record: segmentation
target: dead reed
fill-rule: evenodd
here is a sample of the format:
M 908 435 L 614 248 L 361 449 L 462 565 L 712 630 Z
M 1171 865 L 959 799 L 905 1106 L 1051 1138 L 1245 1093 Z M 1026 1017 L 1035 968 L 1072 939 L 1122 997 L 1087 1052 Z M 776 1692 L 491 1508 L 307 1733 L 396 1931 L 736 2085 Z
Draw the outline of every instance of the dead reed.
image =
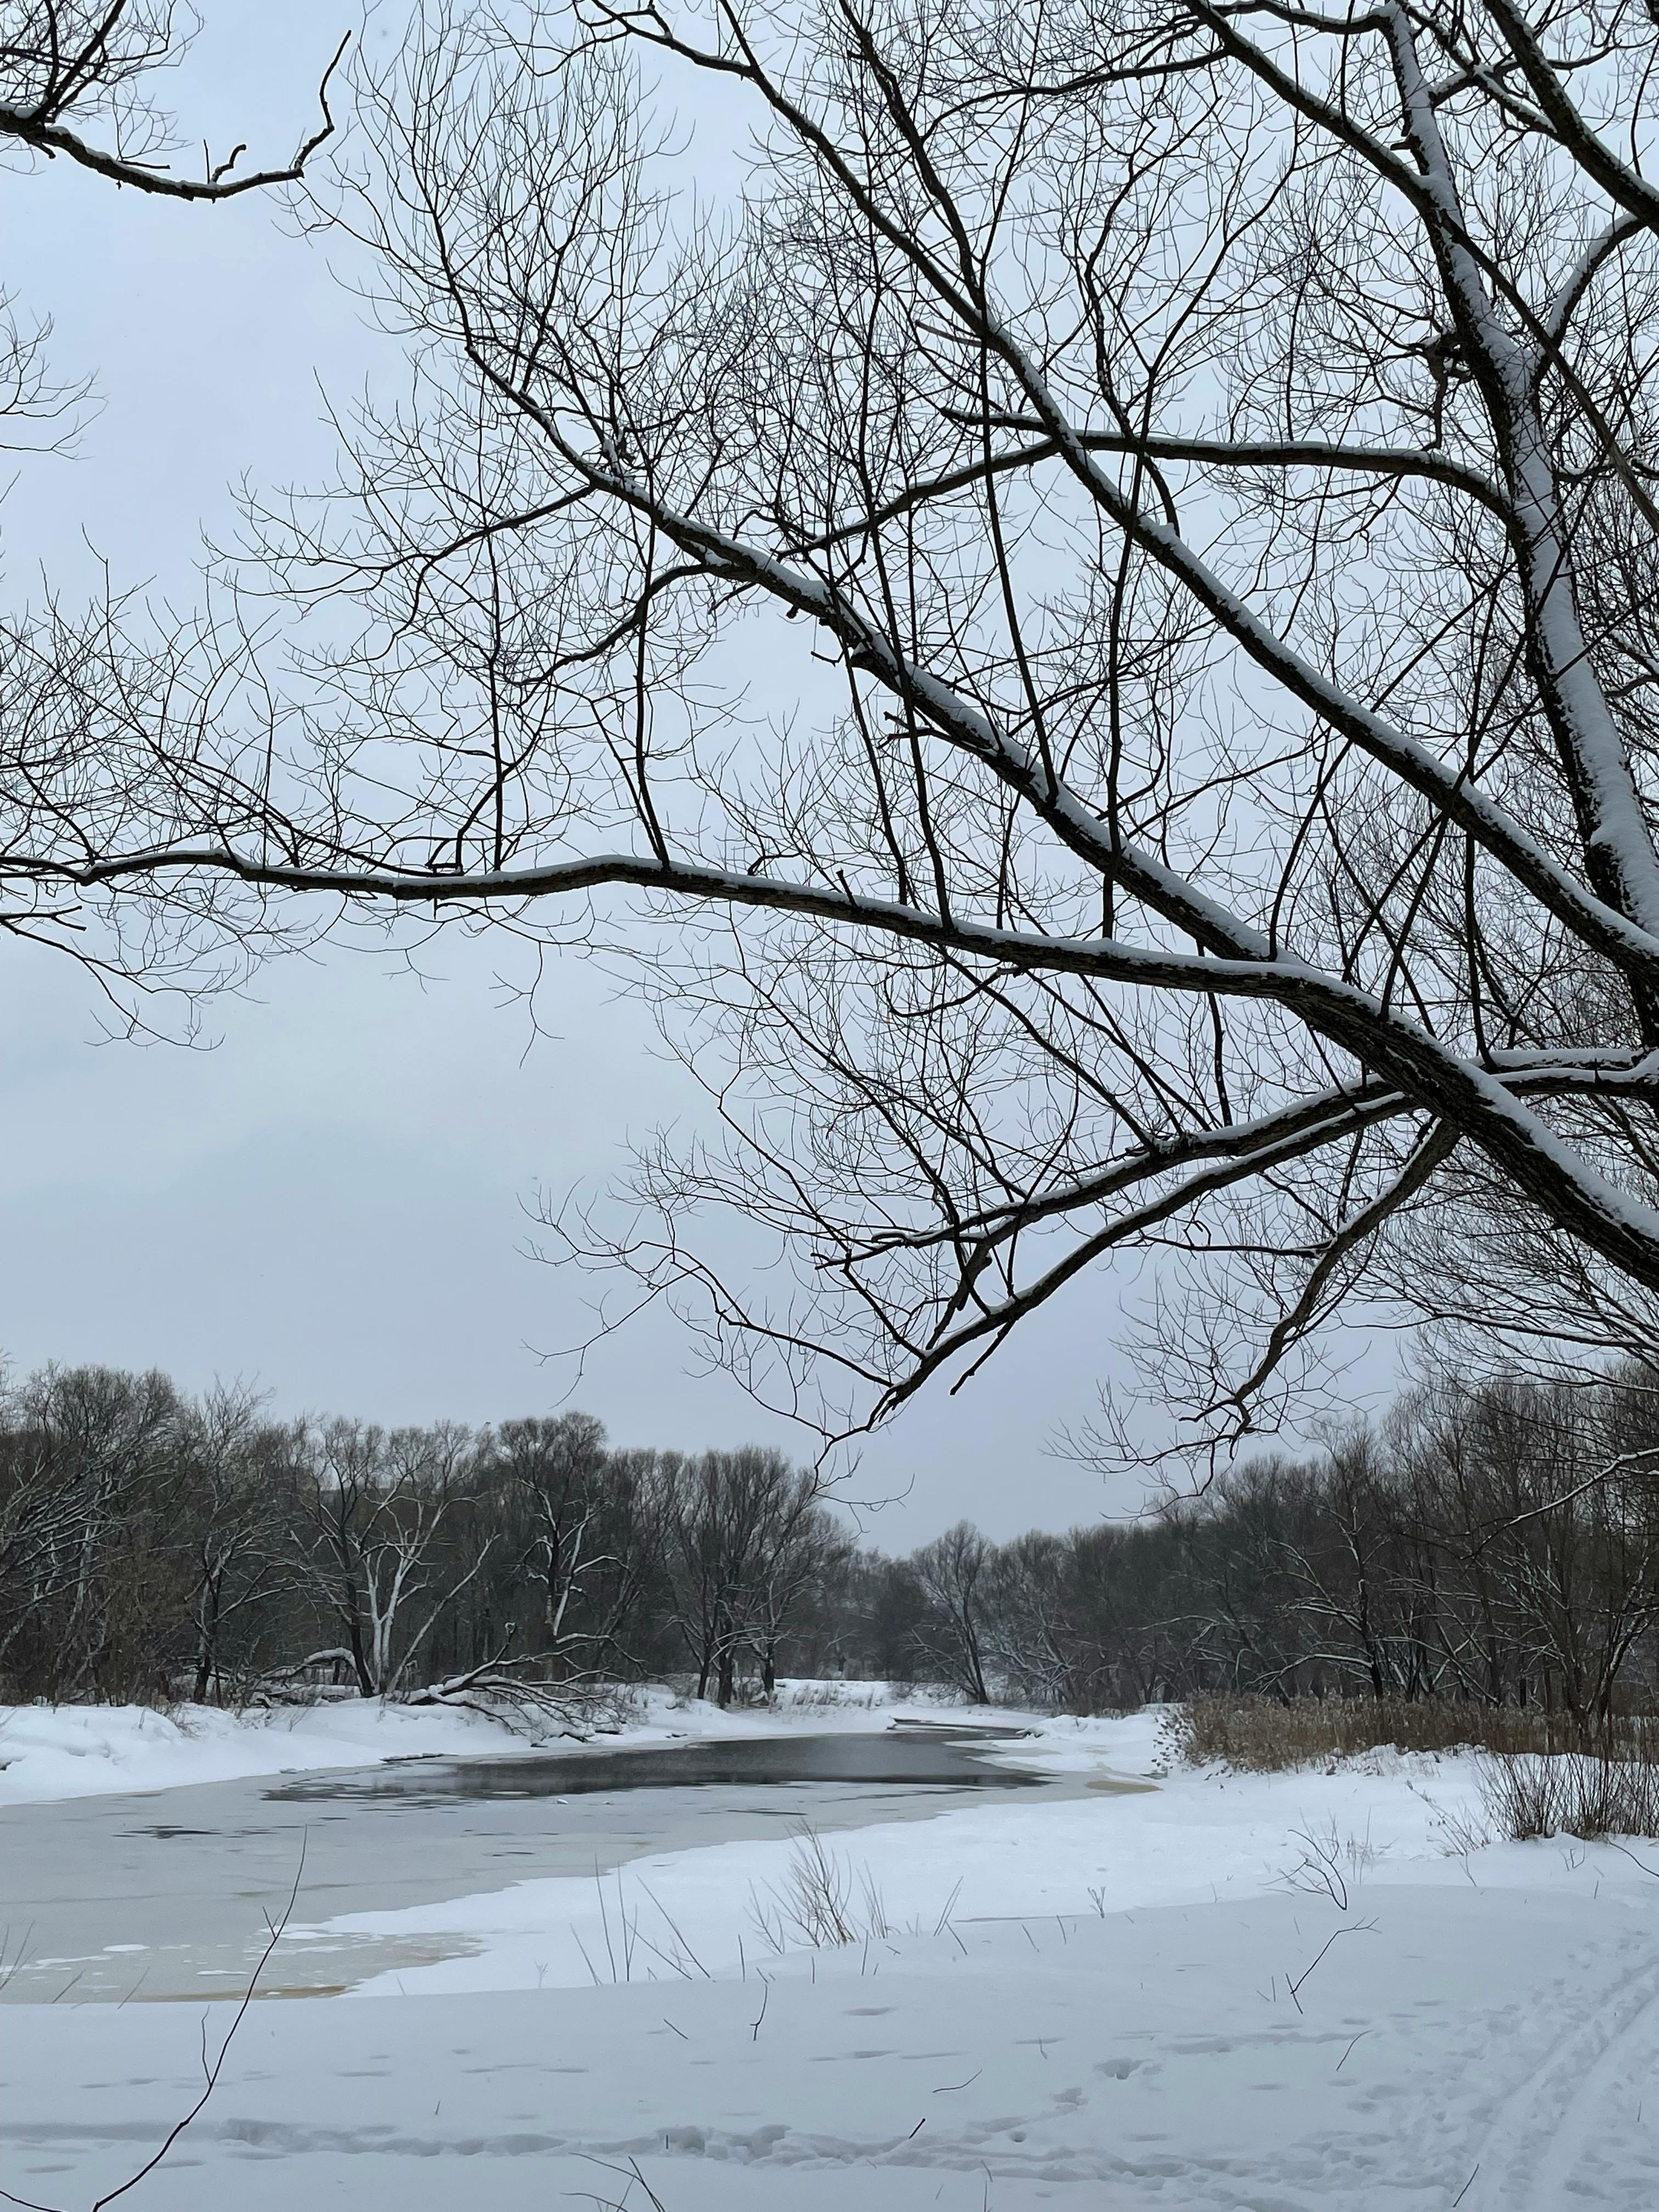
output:
M 1614 1764 L 1659 1759 L 1659 1717 L 1619 1713 L 1593 1725 L 1571 1715 L 1530 1707 L 1491 1705 L 1433 1698 L 1310 1698 L 1280 1700 L 1257 1695 L 1213 1693 L 1195 1697 L 1170 1718 L 1167 1732 L 1170 1755 L 1188 1765 L 1223 1762 L 1238 1771 L 1271 1772 L 1324 1764 L 1385 1747 L 1405 1753 L 1436 1753 L 1470 1748 L 1511 1758 L 1590 1754 Z

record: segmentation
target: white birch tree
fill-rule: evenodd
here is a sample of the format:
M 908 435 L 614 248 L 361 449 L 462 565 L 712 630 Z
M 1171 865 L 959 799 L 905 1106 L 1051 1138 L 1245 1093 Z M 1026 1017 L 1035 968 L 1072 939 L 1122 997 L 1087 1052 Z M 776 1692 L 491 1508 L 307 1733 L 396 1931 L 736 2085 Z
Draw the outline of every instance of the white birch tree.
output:
M 441 1540 L 475 1474 L 476 1443 L 469 1431 L 452 1425 L 384 1431 L 374 1425 L 334 1419 L 304 1440 L 309 1459 L 292 1534 L 295 1573 L 321 1615 L 339 1628 L 342 1644 L 313 1652 L 287 1671 L 295 1674 L 330 1662 L 348 1668 L 361 1696 L 391 1697 L 404 1687 L 436 1623 L 447 1606 L 482 1572 L 492 1540 L 486 1537 L 468 1560 L 447 1559 Z

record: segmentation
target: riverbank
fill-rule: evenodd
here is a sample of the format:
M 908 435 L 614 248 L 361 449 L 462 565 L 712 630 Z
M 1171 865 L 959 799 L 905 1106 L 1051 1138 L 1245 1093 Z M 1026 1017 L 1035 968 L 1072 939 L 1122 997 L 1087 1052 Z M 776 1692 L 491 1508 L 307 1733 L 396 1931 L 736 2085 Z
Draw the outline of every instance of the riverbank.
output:
M 182 2212 L 338 2203 L 360 2212 L 446 2212 L 461 2190 L 505 2212 L 570 2201 L 666 2212 L 1496 2212 L 1632 2211 L 1658 2200 L 1659 1851 L 1480 1841 L 1479 1768 L 1469 1759 L 1373 1755 L 1325 1771 L 1249 1776 L 1164 1768 L 1157 1713 L 1122 1720 L 1060 1721 L 985 1755 L 1069 1776 L 1063 1797 L 1029 1790 L 827 1835 L 823 1851 L 848 1939 L 811 1920 L 810 1848 L 788 1833 L 641 1856 L 608 1876 L 514 1881 L 392 1911 L 331 1915 L 307 1896 L 293 1942 L 398 1942 L 408 1961 L 345 1996 L 253 2004 L 238 2029 L 211 2100 L 143 2193 Z M 132 2172 L 200 2090 L 202 2019 L 212 2057 L 234 2008 L 148 2003 L 137 2002 L 0 2008 L 0 2185 L 38 2203 L 78 2208 Z M 739 1728 L 799 1723 L 741 1715 Z
M 865 1731 L 902 1711 L 936 1719 L 943 1710 L 938 1701 L 899 1697 L 885 1684 L 784 1683 L 774 1706 L 726 1711 L 654 1686 L 627 1692 L 591 1724 L 531 1728 L 455 1705 L 417 1705 L 354 1698 L 236 1712 L 213 1706 L 0 1705 L 0 1805 L 120 1792 L 141 1792 L 264 1775 L 312 1772 L 414 1758 L 519 1757 L 538 1745 L 561 1751 L 748 1738 L 781 1732 Z M 1041 1717 L 995 1715 L 1016 1726 Z

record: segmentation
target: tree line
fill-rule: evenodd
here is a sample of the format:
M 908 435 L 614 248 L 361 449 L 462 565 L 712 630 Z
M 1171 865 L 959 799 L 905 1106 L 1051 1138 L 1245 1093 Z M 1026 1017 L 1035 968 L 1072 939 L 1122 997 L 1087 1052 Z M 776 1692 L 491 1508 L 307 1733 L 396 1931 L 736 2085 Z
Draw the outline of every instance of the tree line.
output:
M 556 1697 L 579 1685 L 669 1678 L 721 1703 L 772 1693 L 782 1675 L 872 1677 L 945 1687 L 966 1698 L 1091 1711 L 1222 1690 L 1537 1705 L 1591 1723 L 1647 1689 L 1659 1658 L 1659 1408 L 1639 1377 L 1553 1385 L 1517 1376 L 1426 1386 L 1304 1456 L 1267 1455 L 1138 1517 L 994 1542 L 967 1521 L 897 1559 L 860 1544 L 812 1474 L 775 1450 L 614 1449 L 591 1415 L 388 1428 L 352 1419 L 270 1420 L 246 1390 L 184 1394 L 162 1374 L 47 1369 L 0 1393 L 0 1694 L 10 1699 L 191 1698 L 234 1702 L 329 1691 L 428 1699 L 497 1693 Z
M 1659 1662 L 1659 1403 L 1639 1376 L 1553 1383 L 1512 1372 L 1472 1384 L 1444 1379 L 1409 1392 L 1380 1419 L 1352 1423 L 1315 1453 L 1263 1455 L 1135 1522 L 1029 1534 L 997 1547 L 964 1525 L 884 1571 L 909 1594 L 908 1644 L 928 1654 L 925 1672 L 969 1695 L 1091 1711 L 1223 1690 L 1284 1698 L 1335 1695 L 1542 1708 L 1593 1728 L 1620 1707 L 1649 1703 Z
M 819 1498 L 816 1479 L 775 1451 L 611 1451 L 599 1422 L 576 1413 L 475 1430 L 452 1422 L 388 1428 L 349 1419 L 268 1420 L 251 1393 L 223 1389 L 190 1397 L 161 1373 L 44 1370 L 0 1401 L 0 1691 L 13 1698 L 177 1697 L 230 1700 L 327 1684 L 371 1696 L 433 1695 L 677 1672 L 728 1703 L 744 1676 L 770 1688 L 787 1638 L 809 1635 L 815 1607 L 851 1542 Z

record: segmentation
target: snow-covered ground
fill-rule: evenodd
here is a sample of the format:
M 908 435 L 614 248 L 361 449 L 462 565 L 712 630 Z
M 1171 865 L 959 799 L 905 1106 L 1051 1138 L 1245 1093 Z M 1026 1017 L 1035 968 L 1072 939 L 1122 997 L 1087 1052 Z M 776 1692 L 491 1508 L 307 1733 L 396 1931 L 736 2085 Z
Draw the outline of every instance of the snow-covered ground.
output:
M 825 1839 L 852 1942 L 811 1944 L 788 1916 L 801 1846 L 785 1837 L 638 1859 L 601 1883 L 562 1878 L 314 1926 L 308 1942 L 361 1930 L 468 1937 L 471 1953 L 382 1978 L 347 1997 L 253 2005 L 235 2037 L 213 2099 L 136 2199 L 191 2212 L 310 2203 L 434 2212 L 465 2191 L 499 2212 L 580 2202 L 678 2212 L 1305 2212 L 1653 2207 L 1659 2195 L 1659 1848 L 1470 1843 L 1480 1791 L 1472 1760 L 1374 1759 L 1326 1771 L 1255 1778 L 1165 1770 L 1155 1714 L 1124 1721 L 1055 1722 L 1001 1755 L 1108 1785 L 1136 1778 L 1154 1786 L 993 1801 Z M 73 2003 L 0 2007 L 0 2186 L 38 2203 L 81 2207 L 135 2168 L 200 2087 L 200 2012 L 216 2051 L 231 2008 Z M 881 1724 L 881 1711 L 804 1707 L 781 1720 L 652 1711 L 651 1729 Z M 363 1741 L 301 1728 L 284 1735 L 284 1766 L 363 1756 Z M 237 1755 L 208 1730 L 166 1759 Z M 133 1779 L 155 1770 L 131 1751 L 107 1755 Z M 397 1751 L 463 1748 L 396 1735 Z
M 143 1706 L 0 1706 L 0 1805 L 180 1786 L 254 1776 L 355 1767 L 410 1757 L 522 1755 L 538 1739 L 470 1709 L 389 1705 L 355 1698 L 240 1714 L 209 1706 L 183 1705 L 170 1715 Z M 777 1708 L 722 1712 L 710 1704 L 679 1700 L 659 1688 L 633 1693 L 621 1726 L 609 1721 L 590 1740 L 592 1749 L 749 1736 L 791 1731 L 855 1730 L 884 1725 L 893 1702 L 884 1685 L 786 1685 Z M 581 1748 L 580 1741 L 552 1729 L 544 1740 L 565 1753 Z M 912 1699 L 906 1710 L 937 1711 Z
M 1473 1810 L 1480 1790 L 1473 1761 L 1376 1759 L 1328 1775 L 1237 1776 L 1169 1770 L 1162 1715 L 1153 1711 L 1127 1720 L 1071 1721 L 1023 1716 L 1033 1735 L 988 1753 L 995 1760 L 1095 1781 L 1099 1794 L 1056 1803 L 1002 1797 L 925 1822 L 871 1826 L 825 1840 L 824 1852 L 861 1950 L 868 1934 L 921 1935 L 1000 1923 L 1065 1923 L 1160 1906 L 1194 1907 L 1312 1886 L 1328 1911 L 1344 1891 L 1401 1883 L 1468 1886 L 1463 1857 L 1449 1854 L 1451 1827 Z M 770 1968 L 779 1949 L 812 1948 L 789 1939 L 790 1909 L 804 1853 L 795 1837 L 641 1859 L 605 1881 L 538 1880 L 397 1913 L 355 1913 L 327 1924 L 343 1934 L 466 1937 L 473 1951 L 395 1978 L 406 1994 L 587 1986 L 631 1943 L 634 1975 L 736 1977 Z M 1537 1855 L 1511 1846 L 1509 1853 L 1482 1852 L 1492 1878 L 1529 1879 Z M 383 1996 L 391 1984 L 380 1979 L 356 1994 Z

